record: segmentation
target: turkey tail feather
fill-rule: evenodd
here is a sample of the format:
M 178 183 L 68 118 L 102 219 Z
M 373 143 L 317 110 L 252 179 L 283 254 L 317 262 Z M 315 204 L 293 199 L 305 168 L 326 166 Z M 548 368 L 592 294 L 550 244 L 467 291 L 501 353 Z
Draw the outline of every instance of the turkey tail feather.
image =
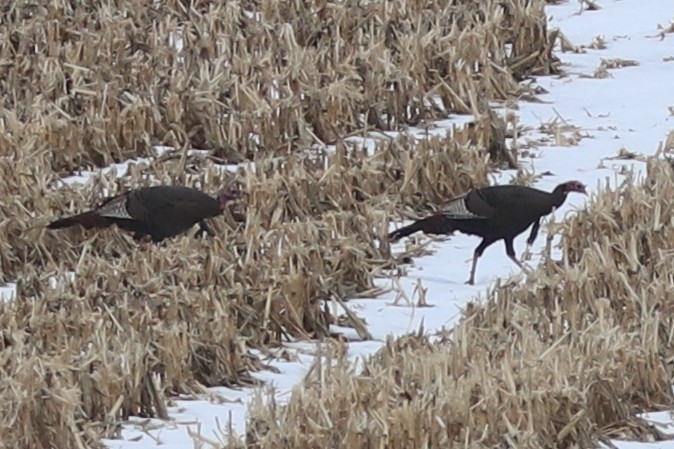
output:
M 388 239 L 391 243 L 397 241 L 402 238 L 410 235 L 422 230 L 422 228 L 419 224 L 419 220 L 409 225 L 396 230 L 388 234 Z
M 451 220 L 441 215 L 432 215 L 432 216 L 419 220 L 407 226 L 401 228 L 390 233 L 388 236 L 389 241 L 394 242 L 404 237 L 408 236 L 422 230 L 425 234 L 433 234 L 437 235 L 446 234 L 450 234 L 455 230 Z
M 57 229 L 68 228 L 76 225 L 80 225 L 85 228 L 88 229 L 95 227 L 104 227 L 110 224 L 108 220 L 93 212 L 86 212 L 84 213 L 56 220 L 48 224 L 46 228 L 53 229 Z
M 67 228 L 75 225 L 78 224 L 76 221 L 71 218 L 64 218 L 62 219 L 56 220 L 48 224 L 46 227 L 50 229 L 58 229 Z

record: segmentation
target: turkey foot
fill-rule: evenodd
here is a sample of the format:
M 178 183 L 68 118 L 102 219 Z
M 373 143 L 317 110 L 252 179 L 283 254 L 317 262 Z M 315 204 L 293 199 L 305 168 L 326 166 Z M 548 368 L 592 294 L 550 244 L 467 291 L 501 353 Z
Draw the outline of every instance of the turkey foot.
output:
M 141 237 L 137 237 L 138 245 L 138 246 L 142 251 L 146 251 L 150 250 L 150 249 L 153 244 L 152 237 L 149 235 L 145 235 Z
M 509 256 L 510 259 L 521 269 L 527 274 L 530 274 L 532 270 L 531 268 L 523 264 L 514 256 Z M 474 285 L 474 280 L 477 262 L 477 257 L 473 259 L 473 263 L 469 279 L 464 284 L 470 285 Z
M 532 271 L 533 270 L 529 267 L 523 264 L 514 256 L 509 256 L 509 257 L 514 263 L 518 265 L 519 268 L 523 270 L 526 274 L 530 274 Z
M 530 250 L 530 245 L 527 245 L 524 251 L 521 256 L 521 260 L 523 261 L 527 261 L 531 260 L 532 254 Z

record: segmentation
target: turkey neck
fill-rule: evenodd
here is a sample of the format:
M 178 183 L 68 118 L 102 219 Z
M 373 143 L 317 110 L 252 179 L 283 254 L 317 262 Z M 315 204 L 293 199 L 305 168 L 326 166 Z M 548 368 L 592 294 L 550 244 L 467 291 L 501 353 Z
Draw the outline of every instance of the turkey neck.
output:
M 560 207 L 565 201 L 569 192 L 566 192 L 566 188 L 565 184 L 558 184 L 551 194 L 551 207 L 556 209 Z

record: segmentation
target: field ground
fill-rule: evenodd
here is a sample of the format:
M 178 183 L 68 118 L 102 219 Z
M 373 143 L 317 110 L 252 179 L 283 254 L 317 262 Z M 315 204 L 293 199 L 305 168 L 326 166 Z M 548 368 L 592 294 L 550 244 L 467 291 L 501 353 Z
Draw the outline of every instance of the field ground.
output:
M 539 96 L 541 103 L 520 102 L 516 113 L 526 130 L 516 142 L 523 147 L 532 141 L 531 158 L 521 158 L 523 165 L 536 174 L 551 173 L 536 180 L 535 185 L 546 190 L 565 179 L 581 179 L 594 192 L 606 183 L 613 185 L 622 181 L 625 167 L 643 170 L 643 156 L 654 154 L 672 129 L 672 100 L 669 81 L 673 73 L 671 35 L 664 35 L 663 41 L 656 37 L 658 25 L 669 26 L 674 10 L 662 11 L 664 2 L 653 1 L 647 3 L 603 1 L 600 11 L 578 13 L 578 4 L 571 2 L 546 7 L 553 28 L 558 26 L 573 45 L 588 46 L 600 35 L 607 43 L 604 49 L 584 48 L 581 53 L 567 52 L 558 54 L 564 64 L 565 77 L 540 77 L 536 81 L 550 93 Z M 413 267 L 393 285 L 394 291 L 377 298 L 351 300 L 349 304 L 366 320 L 374 341 L 349 342 L 348 359 L 355 362 L 376 352 L 390 335 L 403 335 L 423 327 L 427 334 L 456 323 L 463 308 L 475 297 L 484 295 L 485 288 L 498 276 L 520 275 L 499 246 L 490 248 L 479 266 L 477 286 L 463 286 L 476 240 L 470 237 L 455 236 L 448 240 L 430 243 L 433 254 L 416 259 Z M 246 404 L 253 398 L 252 389 L 244 392 L 215 388 L 214 392 L 231 400 L 243 400 L 241 404 L 215 405 L 197 401 L 181 401 L 173 410 L 177 421 L 198 420 L 200 433 L 207 438 L 215 438 L 217 431 L 210 417 L 233 417 L 232 428 L 243 434 Z M 290 389 L 300 383 L 310 366 L 315 347 L 305 342 L 285 345 L 298 354 L 298 361 L 277 364 L 281 374 L 264 373 L 258 376 L 274 384 L 277 403 L 287 403 Z M 639 66 L 609 70 L 610 77 L 603 79 L 592 78 L 602 59 L 619 58 L 638 61 Z M 196 424 L 153 432 L 166 444 L 179 447 L 189 441 L 184 428 L 198 429 Z M 126 439 L 141 438 L 136 443 L 108 441 L 110 448 L 153 447 L 147 436 L 132 425 L 125 432 Z M 671 442 L 646 443 L 612 440 L 613 445 L 622 448 L 659 448 L 674 447 Z M 585 197 L 570 197 L 565 206 L 554 217 L 558 221 L 569 212 L 584 207 Z M 644 415 L 654 422 L 660 422 L 663 435 L 671 433 L 668 411 Z M 546 242 L 544 235 L 534 246 L 531 264 L 538 264 Z M 417 285 L 426 288 L 425 300 L 431 307 L 413 307 L 418 298 Z M 504 170 L 490 179 L 495 183 L 509 182 L 515 172 Z M 391 280 L 379 280 L 378 285 L 391 288 Z M 637 158 L 620 158 L 621 149 Z M 441 121 L 437 127 L 440 132 L 451 121 Z M 520 252 L 524 245 L 522 237 L 515 248 Z M 553 257 L 561 256 L 560 249 L 553 249 Z M 399 243 L 393 250 L 400 250 L 405 243 Z M 409 302 L 398 298 L 402 294 L 409 298 Z
M 564 75 L 536 76 L 536 84 L 547 90 L 533 102 L 492 102 L 509 125 L 519 124 L 517 138 L 506 142 L 519 150 L 520 172 L 482 164 L 485 155 L 459 156 L 462 143 L 487 138 L 479 131 L 456 128 L 452 137 L 415 147 L 404 135 L 392 143 L 375 133 L 370 138 L 352 137 L 347 141 L 374 146 L 413 182 L 404 184 L 378 160 L 352 155 L 329 144 L 330 152 L 349 159 L 346 164 L 326 156 L 324 163 L 343 170 L 311 185 L 308 160 L 292 161 L 282 169 L 264 156 L 256 156 L 257 173 L 248 168 L 237 173 L 254 193 L 248 208 L 248 226 L 242 232 L 233 216 L 217 228 L 225 235 L 215 248 L 240 248 L 272 228 L 271 246 L 246 250 L 268 263 L 278 234 L 287 236 L 290 245 L 303 246 L 303 235 L 312 235 L 326 252 L 313 255 L 298 251 L 292 256 L 324 275 L 339 270 L 332 283 L 292 271 L 280 257 L 274 269 L 244 263 L 209 289 L 191 267 L 236 264 L 234 253 L 220 260 L 198 256 L 208 245 L 181 240 L 173 247 L 114 259 L 115 247 L 133 248 L 114 231 L 81 245 L 77 232 L 64 236 L 65 244 L 41 235 L 38 255 L 22 248 L 3 258 L 4 295 L 21 289 L 3 312 L 9 330 L 23 303 L 44 304 L 45 311 L 64 310 L 59 294 L 76 304 L 71 321 L 98 313 L 87 301 L 121 320 L 113 301 L 135 307 L 154 277 L 141 268 L 175 266 L 187 274 L 175 281 L 162 278 L 169 293 L 152 295 L 152 301 L 174 301 L 185 293 L 188 302 L 163 318 L 172 325 L 144 334 L 132 317 L 125 334 L 108 331 L 108 350 L 127 356 L 136 377 L 144 374 L 146 344 L 158 341 L 160 347 L 176 346 L 176 352 L 161 352 L 170 420 L 132 417 L 123 424 L 120 438 L 102 440 L 108 448 L 327 447 L 337 437 L 344 448 L 379 443 L 389 447 L 449 447 L 448 442 L 470 441 L 472 447 L 493 447 L 496 441 L 511 447 L 587 447 L 588 442 L 623 448 L 673 448 L 671 441 L 644 442 L 671 433 L 667 410 L 671 405 L 671 282 L 673 203 L 666 195 L 673 188 L 667 165 L 650 160 L 645 174 L 647 156 L 673 151 L 674 51 L 671 43 L 674 6 L 664 1 L 595 1 L 602 9 L 580 13 L 576 1 L 546 5 L 550 29 L 558 27 L 572 46 L 554 49 Z M 431 204 L 475 184 L 529 182 L 547 191 L 568 178 L 586 182 L 592 197 L 571 196 L 543 229 L 527 263 L 540 268 L 526 279 L 497 244 L 488 249 L 479 264 L 475 287 L 464 285 L 477 239 L 460 235 L 438 240 L 420 239 L 425 248 L 400 242 L 391 248 L 393 254 L 408 251 L 417 257 L 397 275 L 384 277 L 386 250 L 367 240 L 372 228 L 397 217 L 422 213 Z M 125 414 L 146 410 L 145 390 L 116 380 L 124 377 L 111 368 L 101 403 L 86 404 L 88 413 L 104 417 L 119 396 Z M 137 167 L 116 186 L 115 173 L 82 189 L 88 205 L 102 190 L 141 183 L 143 171 L 162 181 L 176 180 L 171 166 L 141 162 L 151 152 L 136 144 Z M 266 278 L 258 295 L 293 284 L 278 297 L 292 298 L 286 310 L 303 314 L 299 319 L 281 318 L 274 306 L 267 316 L 231 285 Z M 312 297 L 360 295 L 345 304 L 364 321 L 371 338 L 361 341 L 363 329 L 349 319 L 332 321 L 344 312 L 338 304 L 303 309 L 300 291 Z M 68 172 L 79 158 L 101 166 L 113 162 L 73 147 L 57 160 L 35 162 L 47 173 Z M 55 356 L 36 365 L 28 358 L 24 370 L 5 359 L 4 371 L 41 373 L 74 363 L 51 353 L 47 338 L 29 350 Z M 176 179 L 213 186 L 233 175 L 197 159 L 186 163 L 197 175 Z M 51 213 L 84 207 L 76 192 L 54 189 L 40 205 Z M 68 422 L 55 422 L 18 403 L 13 410 L 25 419 L 25 429 L 68 427 Z M 258 334 L 249 321 L 270 317 L 282 321 L 294 341 L 265 347 L 279 329 L 271 325 Z M 442 135 L 469 116 L 435 120 L 431 130 L 409 127 L 405 134 Z M 55 294 L 46 291 L 44 269 L 49 277 L 76 270 L 78 279 Z M 351 132 L 346 100 L 330 111 L 341 134 Z M 374 179 L 357 181 L 369 199 L 354 205 L 342 179 L 352 182 L 371 173 Z M 307 341 L 324 326 L 347 337 L 348 343 Z M 251 116 L 248 129 L 263 129 L 262 140 L 288 132 Z M 319 218 L 302 216 L 302 206 L 322 207 L 328 198 L 340 204 L 335 210 L 327 207 Z M 656 431 L 631 416 L 646 409 L 664 410 L 645 417 L 664 422 Z M 310 123 L 317 141 L 331 144 L 332 131 L 322 123 Z M 131 294 L 117 297 L 114 286 L 127 281 L 114 270 L 139 270 L 125 286 Z M 281 191 L 299 196 L 298 205 L 267 206 Z M 458 113 L 470 83 L 447 95 Z M 404 151 L 410 149 L 443 176 L 432 177 Z M 214 367 L 208 370 L 190 358 L 190 349 L 198 347 Z M 56 384 L 63 399 L 77 397 L 70 378 Z M 199 333 L 192 331 L 209 322 L 212 313 L 224 329 Z M 93 336 L 74 343 L 94 345 L 86 357 L 107 346 Z M 45 313 L 44 323 L 30 322 L 49 336 L 48 321 L 65 315 Z M 214 155 L 235 163 L 234 153 L 223 144 Z M 258 151 L 256 138 L 248 139 L 237 154 Z M 236 298 L 236 305 L 224 311 L 213 298 Z M 240 350 L 237 328 L 256 349 Z M 337 239 L 321 231 L 329 222 L 341 230 Z M 101 429 L 79 424 L 82 435 L 98 435 Z M 305 193 L 319 185 L 326 198 L 316 199 Z M 91 262 L 78 262 L 84 247 L 93 254 Z M 266 381 L 263 389 L 247 386 L 252 378 Z M 142 130 L 142 114 L 126 117 Z M 16 229 L 4 225 L 5 246 Z M 186 134 L 175 133 L 174 139 L 186 148 Z M 607 286 L 593 280 L 603 268 Z M 212 140 L 197 133 L 190 144 Z M 97 419 L 113 430 L 115 419 Z M 524 248 L 524 236 L 515 243 L 519 255 Z M 469 403 L 476 390 L 483 401 Z M 118 153 L 112 159 L 121 162 L 129 155 Z M 490 434 L 475 433 L 489 423 Z M 453 160 L 438 156 L 441 146 Z M 48 446 L 38 438 L 29 447 Z M 94 148 L 100 135 L 88 135 Z M 25 194 L 37 197 L 39 189 L 34 187 Z M 102 295 L 86 287 L 93 281 Z M 226 358 L 235 362 L 230 366 L 218 366 Z M 549 262 L 564 258 L 571 266 Z M 43 403 L 57 412 L 57 402 Z M 261 100 L 250 95 L 247 106 Z M 183 315 L 192 317 L 181 329 Z M 137 349 L 126 340 L 139 340 Z

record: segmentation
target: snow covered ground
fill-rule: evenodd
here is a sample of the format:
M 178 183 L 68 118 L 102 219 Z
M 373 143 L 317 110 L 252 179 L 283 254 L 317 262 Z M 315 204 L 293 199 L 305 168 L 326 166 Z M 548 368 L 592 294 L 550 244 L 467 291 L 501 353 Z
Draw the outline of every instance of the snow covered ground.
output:
M 537 82 L 550 93 L 539 96 L 543 103 L 521 103 L 518 113 L 521 124 L 530 126 L 530 131 L 519 138 L 519 145 L 546 137 L 548 143 L 539 143 L 532 158 L 523 160 L 523 166 L 537 173 L 551 172 L 536 182 L 537 187 L 550 190 L 561 181 L 577 179 L 585 183 L 592 192 L 600 182 L 620 180 L 617 174 L 624 165 L 643 166 L 639 161 L 613 159 L 622 149 L 646 155 L 652 155 L 674 125 L 674 34 L 659 35 L 658 25 L 668 28 L 674 18 L 674 0 L 598 0 L 601 10 L 578 13 L 580 4 L 573 1 L 547 8 L 551 28 L 558 27 L 576 45 L 589 45 L 597 35 L 605 40 L 606 48 L 579 54 L 558 52 L 569 76 L 540 78 Z M 352 300 L 349 305 L 367 320 L 374 341 L 351 343 L 349 355 L 354 359 L 374 353 L 389 334 L 400 335 L 418 329 L 421 324 L 430 333 L 455 323 L 463 306 L 485 292 L 496 277 L 521 276 L 518 268 L 506 257 L 504 247 L 500 243 L 488 248 L 477 267 L 476 286 L 465 286 L 473 251 L 479 240 L 474 237 L 457 235 L 443 241 L 431 243 L 434 254 L 414 261 L 407 275 L 395 281 L 382 279 L 380 286 L 395 287 L 393 291 L 377 298 Z M 255 394 L 253 389 L 212 388 L 210 397 L 203 400 L 178 400 L 170 412 L 174 422 L 167 423 L 157 420 L 133 420 L 124 426 L 123 440 L 105 440 L 110 449 L 130 449 L 210 447 L 226 440 L 226 432 L 233 431 L 240 435 L 244 432 L 246 407 Z M 279 402 L 283 403 L 291 388 L 299 383 L 312 362 L 313 345 L 308 343 L 288 344 L 290 351 L 297 351 L 297 362 L 272 362 L 281 373 L 263 372 L 255 375 L 274 387 Z M 576 130 L 561 131 L 561 137 L 585 136 L 575 145 L 557 146 L 554 138 L 538 129 L 553 122 L 557 125 L 574 125 Z M 610 77 L 601 79 L 590 78 L 604 58 L 634 59 L 639 65 L 609 70 Z M 571 194 L 565 205 L 554 216 L 558 220 L 575 208 L 583 207 L 586 197 Z M 674 442 L 646 444 L 640 443 L 614 442 L 618 448 L 674 448 Z M 529 264 L 537 264 L 545 242 L 546 226 L 543 225 Z M 415 308 L 418 286 L 427 289 L 425 300 L 431 307 Z M 647 416 L 665 425 L 672 422 L 666 412 Z M 493 183 L 507 183 L 515 172 L 504 172 L 494 177 Z M 522 236 L 516 241 L 516 252 L 521 255 L 526 237 Z M 1 287 L 0 298 L 6 298 L 12 288 Z M 446 128 L 452 121 L 445 120 L 437 124 Z M 663 433 L 674 433 L 673 429 L 663 427 Z M 394 250 L 402 248 L 404 241 L 395 245 Z
M 16 284 L 14 283 L 9 283 L 3 286 L 0 286 L 0 301 L 11 301 L 14 297 L 15 290 L 16 288 Z

